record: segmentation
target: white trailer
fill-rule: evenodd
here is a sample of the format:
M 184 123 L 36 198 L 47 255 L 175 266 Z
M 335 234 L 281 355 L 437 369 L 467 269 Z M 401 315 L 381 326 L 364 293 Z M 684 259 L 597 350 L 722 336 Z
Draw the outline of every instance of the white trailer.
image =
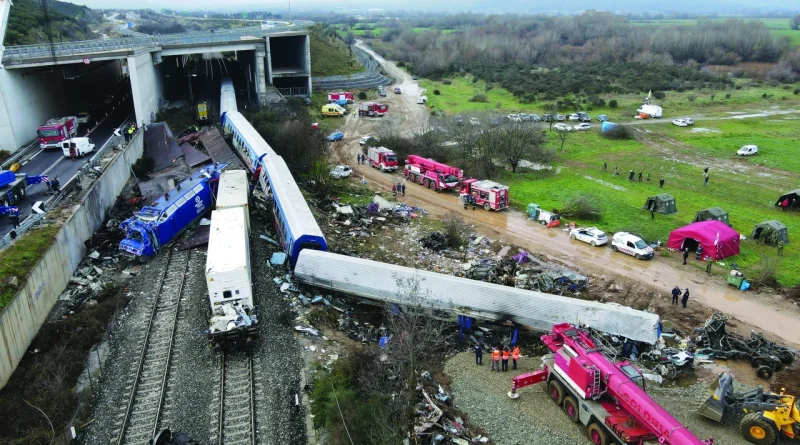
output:
M 637 115 L 645 114 L 651 118 L 658 118 L 662 117 L 662 107 L 657 105 L 645 104 L 637 110 Z
M 246 228 L 249 235 L 249 208 L 248 204 L 249 190 L 249 184 L 247 180 L 247 173 L 243 170 L 224 170 L 220 177 L 217 198 L 216 209 L 219 210 L 233 208 L 243 208 Z

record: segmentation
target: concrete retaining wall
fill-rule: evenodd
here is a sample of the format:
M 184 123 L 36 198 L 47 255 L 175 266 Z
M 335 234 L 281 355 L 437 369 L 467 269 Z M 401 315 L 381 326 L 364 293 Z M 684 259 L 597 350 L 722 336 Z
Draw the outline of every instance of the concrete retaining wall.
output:
M 84 244 L 103 223 L 108 209 L 112 207 L 130 176 L 130 167 L 143 154 L 143 141 L 142 132 L 138 132 L 128 147 L 109 163 L 104 173 L 89 189 L 80 203 L 59 232 L 54 243 L 28 275 L 26 283 L 0 315 L 0 389 L 7 382 L 60 295 L 66 287 L 69 279 L 86 253 Z
M 148 124 L 154 122 L 156 114 L 158 110 L 158 104 L 163 100 L 163 86 L 160 65 L 154 64 L 153 54 L 149 52 L 143 52 L 133 56 L 128 57 L 128 64 L 130 75 L 130 80 L 136 118 L 136 122 L 140 125 L 144 122 Z

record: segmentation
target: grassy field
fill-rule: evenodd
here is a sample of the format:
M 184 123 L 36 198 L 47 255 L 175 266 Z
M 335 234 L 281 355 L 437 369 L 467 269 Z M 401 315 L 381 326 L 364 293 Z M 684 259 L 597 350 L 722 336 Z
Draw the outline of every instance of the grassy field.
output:
M 452 78 L 452 85 L 446 85 L 441 82 L 422 79 L 419 83 L 421 87 L 427 89 L 428 107 L 432 110 L 439 110 L 454 114 L 467 111 L 488 111 L 492 110 L 510 112 L 524 109 L 517 98 L 508 91 L 502 88 L 492 88 L 487 91 L 486 83 L 482 81 L 473 82 L 473 76 L 467 75 Z M 470 102 L 470 98 L 477 94 L 486 94 L 488 102 Z M 439 90 L 441 95 L 434 95 L 433 90 Z
M 788 37 L 792 45 L 800 45 L 800 31 L 790 30 L 789 23 L 789 18 L 746 18 L 745 16 L 744 20 L 758 20 L 763 22 L 767 27 L 772 35 Z M 686 20 L 655 20 L 629 21 L 630 25 L 637 26 L 653 27 L 664 26 L 695 26 L 698 20 L 690 19 Z M 726 20 L 727 18 L 713 19 L 716 20 Z
M 23 235 L 11 246 L 0 252 L 0 283 L 5 283 L 0 291 L 0 311 L 6 306 L 24 283 L 28 274 L 40 259 L 44 253 L 53 243 L 60 227 L 53 225 L 50 225 L 30 231 Z M 6 286 L 5 281 L 12 277 L 16 277 L 19 281 L 19 287 Z
M 353 74 L 364 70 L 363 66 L 357 61 L 343 42 L 337 39 L 328 39 L 316 32 L 311 32 L 310 46 L 312 65 L 312 76 L 319 76 L 342 75 Z

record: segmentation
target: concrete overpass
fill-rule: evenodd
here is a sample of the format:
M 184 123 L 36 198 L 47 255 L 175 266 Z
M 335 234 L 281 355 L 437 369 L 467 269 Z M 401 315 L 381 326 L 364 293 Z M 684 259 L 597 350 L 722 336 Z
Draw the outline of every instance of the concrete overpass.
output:
M 56 89 L 52 85 L 60 85 L 72 75 L 81 76 L 100 65 L 117 76 L 129 77 L 136 119 L 138 123 L 152 123 L 164 99 L 164 84 L 161 68 L 164 58 L 213 53 L 234 53 L 248 57 L 247 76 L 259 101 L 263 104 L 273 88 L 285 95 L 306 95 L 311 93 L 310 43 L 307 28 L 312 22 L 298 22 L 290 25 L 267 28 L 256 27 L 227 30 L 151 36 L 131 35 L 118 38 L 62 43 L 29 45 L 0 48 L 0 148 L 13 152 L 35 138 L 38 126 L 53 117 L 78 113 L 71 99 L 76 93 Z M 10 5 L 10 0 L 0 0 L 0 39 L 4 38 Z

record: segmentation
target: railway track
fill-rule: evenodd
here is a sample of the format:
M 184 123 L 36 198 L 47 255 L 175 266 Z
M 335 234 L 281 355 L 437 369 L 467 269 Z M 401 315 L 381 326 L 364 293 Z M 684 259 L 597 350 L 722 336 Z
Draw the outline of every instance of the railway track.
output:
M 220 362 L 219 405 L 217 436 L 212 439 L 220 445 L 256 445 L 255 410 L 255 404 L 256 388 L 254 376 L 253 355 L 249 348 L 247 351 L 235 352 L 221 352 Z
M 177 252 L 169 251 L 165 267 L 157 285 L 158 292 L 152 303 L 148 318 L 143 325 L 143 335 L 140 355 L 131 368 L 131 376 L 126 384 L 126 389 L 130 389 L 130 394 L 120 418 L 113 443 L 120 445 L 130 445 L 147 444 L 155 434 L 159 424 L 165 397 L 181 298 L 183 292 L 190 255 L 190 251 Z

